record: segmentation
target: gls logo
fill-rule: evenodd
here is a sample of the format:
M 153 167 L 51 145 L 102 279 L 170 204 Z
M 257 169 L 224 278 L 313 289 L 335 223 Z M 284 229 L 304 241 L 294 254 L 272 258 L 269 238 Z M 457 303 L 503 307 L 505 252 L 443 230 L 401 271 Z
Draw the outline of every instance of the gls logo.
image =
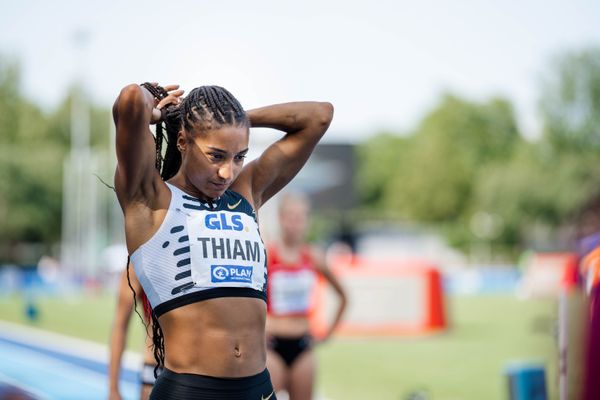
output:
M 243 231 L 244 226 L 241 220 L 241 215 L 231 215 L 228 221 L 229 213 L 208 213 L 205 218 L 205 225 L 208 229 L 215 230 L 228 230 Z
M 235 282 L 252 283 L 252 276 L 253 268 L 246 266 L 224 265 L 211 265 L 211 280 L 213 283 L 222 282 Z

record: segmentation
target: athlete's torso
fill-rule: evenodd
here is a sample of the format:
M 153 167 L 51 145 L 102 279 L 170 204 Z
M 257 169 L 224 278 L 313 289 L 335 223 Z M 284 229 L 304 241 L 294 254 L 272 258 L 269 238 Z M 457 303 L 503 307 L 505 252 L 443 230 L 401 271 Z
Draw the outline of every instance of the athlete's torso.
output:
M 239 194 L 229 190 L 211 204 L 202 202 L 172 185 L 166 184 L 171 193 L 171 199 L 163 221 L 152 237 L 134 251 L 131 257 L 137 275 L 163 331 L 166 367 L 177 372 L 228 377 L 240 377 L 252 375 L 264 371 L 266 358 L 264 340 L 266 312 L 266 255 L 252 206 Z
M 139 280 L 156 315 L 159 316 L 176 308 L 199 301 L 223 297 L 250 297 L 266 299 L 266 255 L 253 208 L 244 197 L 233 191 L 229 190 L 212 203 L 203 202 L 187 194 L 176 187 L 167 183 L 172 195 L 169 207 L 162 223 L 152 237 L 132 253 L 131 260 Z

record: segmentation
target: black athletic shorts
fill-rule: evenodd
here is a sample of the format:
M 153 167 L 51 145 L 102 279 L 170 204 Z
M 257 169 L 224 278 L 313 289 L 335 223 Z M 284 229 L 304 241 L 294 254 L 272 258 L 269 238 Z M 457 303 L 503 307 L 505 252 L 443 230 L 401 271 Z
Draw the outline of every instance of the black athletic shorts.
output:
M 150 395 L 150 400 L 276 400 L 276 396 L 271 382 L 269 373 L 267 369 L 256 375 L 240 378 L 221 378 L 185 373 L 177 373 L 165 368 L 158 377 Z
M 302 353 L 312 348 L 313 342 L 312 335 L 306 334 L 296 338 L 287 338 L 275 336 L 269 336 L 267 342 L 268 348 L 279 354 L 289 368 Z

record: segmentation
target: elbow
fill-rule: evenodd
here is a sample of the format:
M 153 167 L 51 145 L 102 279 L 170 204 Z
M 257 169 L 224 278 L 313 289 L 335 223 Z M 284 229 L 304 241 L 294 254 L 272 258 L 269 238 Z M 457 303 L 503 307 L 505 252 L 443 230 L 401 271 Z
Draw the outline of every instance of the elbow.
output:
M 113 116 L 116 120 L 118 115 L 122 113 L 132 114 L 143 113 L 145 109 L 145 99 L 144 94 L 140 87 L 136 84 L 131 84 L 124 87 L 119 94 L 113 106 Z
M 328 102 L 313 102 L 307 110 L 306 119 L 306 125 L 302 126 L 301 129 L 309 128 L 313 135 L 318 141 L 323 136 L 329 127 L 333 118 L 334 108 L 332 104 Z
M 331 103 L 327 102 L 321 102 L 317 104 L 319 109 L 318 114 L 318 122 L 323 128 L 327 129 L 331 123 L 334 113 L 334 107 Z
M 124 101 L 131 100 L 138 98 L 142 98 L 143 96 L 142 90 L 140 86 L 136 84 L 129 84 L 122 89 L 119 94 L 118 99 L 123 99 Z

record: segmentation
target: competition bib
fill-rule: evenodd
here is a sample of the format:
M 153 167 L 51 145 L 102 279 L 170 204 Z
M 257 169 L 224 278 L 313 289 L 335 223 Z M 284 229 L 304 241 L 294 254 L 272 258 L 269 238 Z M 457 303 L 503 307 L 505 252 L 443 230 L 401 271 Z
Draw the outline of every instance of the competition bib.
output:
M 245 287 L 262 290 L 265 280 L 265 255 L 264 246 L 260 237 L 257 225 L 253 218 L 244 213 L 221 211 L 198 211 L 190 215 L 187 220 L 190 247 L 191 271 L 191 277 L 195 286 L 207 288 L 218 287 Z
M 312 290 L 314 286 L 316 278 L 315 272 L 309 269 L 301 269 L 299 270 L 277 270 L 270 275 L 269 295 L 271 304 L 271 309 L 274 314 L 295 314 L 308 312 L 311 304 Z

